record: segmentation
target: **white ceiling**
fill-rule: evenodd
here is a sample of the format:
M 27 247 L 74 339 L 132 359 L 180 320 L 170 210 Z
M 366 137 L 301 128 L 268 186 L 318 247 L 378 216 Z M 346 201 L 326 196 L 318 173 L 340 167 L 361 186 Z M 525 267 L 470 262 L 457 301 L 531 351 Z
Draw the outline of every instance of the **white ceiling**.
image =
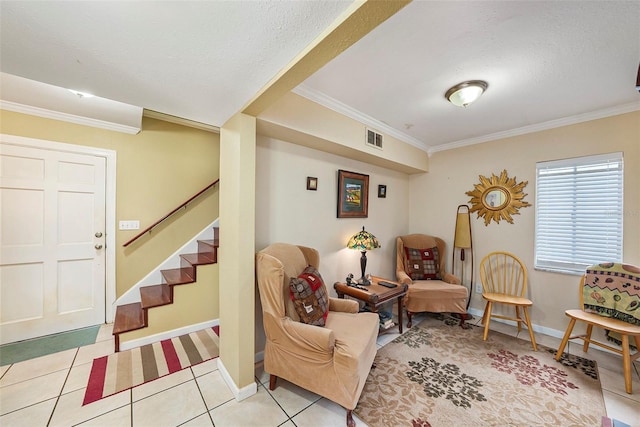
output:
M 54 85 L 73 89 L 168 114 L 218 126 L 240 110 L 253 96 L 341 13 L 351 3 L 334 1 L 3 1 L 0 5 L 0 64 L 2 72 Z
M 437 150 L 608 115 L 640 109 L 640 94 L 634 89 L 640 54 L 640 1 L 495 1 L 419 1 L 415 0 L 303 83 L 296 92 L 358 119 L 380 131 L 389 133 L 426 150 Z M 219 127 L 241 108 L 349 5 L 348 1 L 204 1 L 44 2 L 0 1 L 0 71 L 53 85 L 89 92 L 99 96 Z M 486 80 L 490 86 L 482 98 L 466 108 L 454 107 L 443 98 L 448 87 L 468 79 Z

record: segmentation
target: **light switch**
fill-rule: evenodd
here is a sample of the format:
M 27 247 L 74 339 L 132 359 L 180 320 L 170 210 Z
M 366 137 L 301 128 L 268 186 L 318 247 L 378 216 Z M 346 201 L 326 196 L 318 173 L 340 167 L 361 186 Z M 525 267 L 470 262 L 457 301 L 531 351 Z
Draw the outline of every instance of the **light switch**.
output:
M 119 221 L 119 230 L 136 230 L 140 228 L 140 224 L 139 220 L 129 220 L 127 221 Z

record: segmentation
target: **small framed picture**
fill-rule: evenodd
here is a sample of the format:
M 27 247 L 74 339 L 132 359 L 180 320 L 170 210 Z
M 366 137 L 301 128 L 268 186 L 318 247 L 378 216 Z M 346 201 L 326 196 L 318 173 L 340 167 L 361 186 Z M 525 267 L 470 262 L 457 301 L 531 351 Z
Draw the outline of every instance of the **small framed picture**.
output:
M 387 188 L 387 186 L 385 185 L 378 185 L 378 198 L 386 198 Z
M 368 218 L 368 199 L 369 175 L 340 170 L 338 172 L 338 189 L 337 218 Z
M 317 177 L 307 177 L 307 185 L 306 189 L 308 190 L 317 191 L 318 180 Z

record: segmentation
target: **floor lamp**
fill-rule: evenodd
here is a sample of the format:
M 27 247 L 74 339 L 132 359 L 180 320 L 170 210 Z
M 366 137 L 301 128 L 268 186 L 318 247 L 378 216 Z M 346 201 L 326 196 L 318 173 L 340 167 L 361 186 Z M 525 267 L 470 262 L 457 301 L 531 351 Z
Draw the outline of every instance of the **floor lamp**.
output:
M 467 205 L 460 205 L 457 207 L 456 222 L 453 249 L 452 270 L 454 275 L 456 272 L 456 249 L 459 253 L 459 260 L 461 275 L 461 282 L 464 286 L 464 275 L 466 262 L 470 257 L 471 271 L 471 275 L 469 289 L 469 296 L 467 304 L 467 309 L 469 308 L 473 287 L 473 254 L 471 230 L 471 222 L 469 208 Z M 468 257 L 465 251 L 468 250 Z

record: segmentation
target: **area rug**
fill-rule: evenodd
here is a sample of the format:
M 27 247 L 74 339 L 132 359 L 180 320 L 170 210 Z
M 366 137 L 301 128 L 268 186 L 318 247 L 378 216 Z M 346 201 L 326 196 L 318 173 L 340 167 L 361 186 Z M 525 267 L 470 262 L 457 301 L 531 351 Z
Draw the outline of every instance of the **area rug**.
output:
M 83 403 L 85 405 L 126 390 L 214 358 L 219 356 L 219 330 L 217 326 L 181 336 L 94 359 Z
M 0 346 L 0 366 L 3 366 L 59 352 L 95 343 L 101 325 L 98 325 L 90 327 L 59 333 Z
M 560 363 L 554 360 L 555 350 L 538 344 L 538 351 L 534 352 L 529 342 L 491 331 L 486 342 L 482 340 L 482 328 L 469 325 L 466 330 L 458 326 L 459 321 L 442 317 L 425 320 L 379 350 L 375 360 L 376 366 L 370 373 L 358 404 L 354 412 L 371 427 L 386 426 L 600 426 L 605 408 L 596 362 L 564 353 Z

